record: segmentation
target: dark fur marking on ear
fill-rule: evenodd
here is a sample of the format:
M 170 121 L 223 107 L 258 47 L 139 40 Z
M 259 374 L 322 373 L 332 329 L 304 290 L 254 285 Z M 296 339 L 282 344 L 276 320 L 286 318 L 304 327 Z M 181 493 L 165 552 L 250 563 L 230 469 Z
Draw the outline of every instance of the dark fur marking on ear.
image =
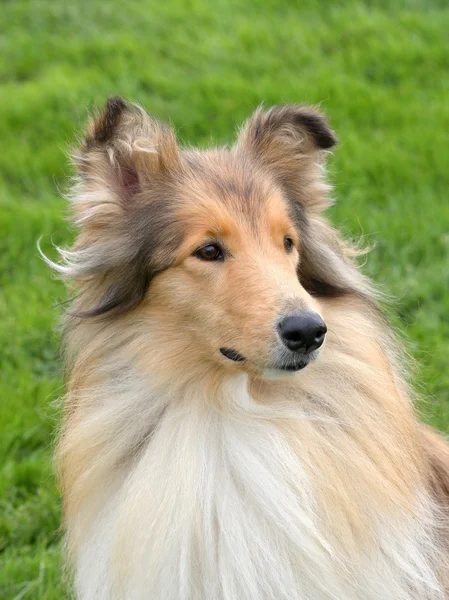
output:
M 124 111 L 129 108 L 126 102 L 121 97 L 114 97 L 107 100 L 106 106 L 100 118 L 96 121 L 94 131 L 95 140 L 100 143 L 106 143 L 112 136 L 117 126 Z
M 304 110 L 296 115 L 295 120 L 298 124 L 303 126 L 312 136 L 318 148 L 323 149 L 329 149 L 336 145 L 337 141 L 337 137 L 333 131 L 328 125 L 324 117 L 318 114 Z
M 280 105 L 272 108 L 265 113 L 261 112 L 257 113 L 252 125 L 253 129 L 252 134 L 253 139 L 256 143 L 263 142 L 266 135 L 276 135 L 276 130 L 286 126 L 293 126 L 308 133 L 318 149 L 328 149 L 334 146 L 338 141 L 334 131 L 330 127 L 325 116 L 316 111 L 312 108 L 300 105 Z
M 95 118 L 93 125 L 85 138 L 83 146 L 83 151 L 88 151 L 99 145 L 104 145 L 113 138 L 116 129 L 124 112 L 130 108 L 128 104 L 120 97 L 108 98 L 105 108 Z

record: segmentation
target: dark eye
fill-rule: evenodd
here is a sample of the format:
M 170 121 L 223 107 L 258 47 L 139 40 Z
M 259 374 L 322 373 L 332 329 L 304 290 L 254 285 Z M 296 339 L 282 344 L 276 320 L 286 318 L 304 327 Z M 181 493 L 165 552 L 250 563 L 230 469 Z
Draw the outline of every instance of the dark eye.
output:
M 285 250 L 287 253 L 291 253 L 294 247 L 294 243 L 292 238 L 288 236 L 285 236 L 284 241 L 284 246 Z
M 224 253 L 221 247 L 215 244 L 211 244 L 203 247 L 197 250 L 193 255 L 200 259 L 207 261 L 216 261 L 224 259 Z

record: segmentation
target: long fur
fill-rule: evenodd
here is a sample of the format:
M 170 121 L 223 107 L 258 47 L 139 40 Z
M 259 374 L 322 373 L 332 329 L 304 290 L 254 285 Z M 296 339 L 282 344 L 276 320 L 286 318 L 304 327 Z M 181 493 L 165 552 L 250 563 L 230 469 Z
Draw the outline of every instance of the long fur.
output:
M 416 420 L 396 341 L 377 309 L 375 292 L 352 261 L 350 248 L 322 216 L 328 188 L 323 179 L 325 152 L 336 140 L 323 117 L 313 109 L 290 106 L 255 112 L 232 150 L 180 151 L 171 131 L 151 119 L 140 109 L 115 98 L 93 123 L 76 157 L 80 177 L 72 198 L 80 235 L 72 251 L 63 251 L 63 264 L 54 266 L 74 284 L 77 296 L 65 322 L 65 352 L 68 378 L 64 427 L 57 456 L 64 506 L 68 561 L 74 568 L 76 594 L 80 600 L 275 600 L 441 600 L 449 594 L 447 515 L 449 480 L 449 452 L 446 444 Z M 301 373 L 285 379 L 268 379 L 260 365 L 268 365 L 274 353 L 273 323 L 278 314 L 295 305 L 320 312 L 329 329 L 324 349 Z M 211 216 L 238 235 L 243 258 L 222 275 L 190 257 L 197 229 L 206 228 Z M 297 267 L 270 245 L 274 226 L 293 228 L 298 249 Z M 233 364 L 214 351 L 228 341 L 260 366 Z

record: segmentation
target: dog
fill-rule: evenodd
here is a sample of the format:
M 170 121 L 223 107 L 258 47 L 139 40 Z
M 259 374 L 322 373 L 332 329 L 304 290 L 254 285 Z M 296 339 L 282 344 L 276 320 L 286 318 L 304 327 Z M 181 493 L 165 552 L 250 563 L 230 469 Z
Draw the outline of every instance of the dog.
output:
M 64 320 L 63 348 L 67 377 L 64 420 L 56 457 L 62 493 L 67 560 L 73 571 L 75 594 L 81 600 L 435 600 L 449 597 L 449 537 L 447 527 L 449 500 L 449 448 L 437 433 L 418 422 L 401 349 L 379 308 L 379 294 L 357 266 L 356 252 L 322 215 L 331 202 L 324 166 L 336 138 L 325 117 L 313 107 L 288 105 L 257 109 L 240 131 L 233 147 L 201 150 L 179 147 L 172 129 L 149 116 L 141 107 L 113 97 L 91 122 L 74 158 L 77 175 L 69 198 L 78 236 L 71 250 L 61 250 L 61 262 L 52 265 L 69 281 L 75 298 Z

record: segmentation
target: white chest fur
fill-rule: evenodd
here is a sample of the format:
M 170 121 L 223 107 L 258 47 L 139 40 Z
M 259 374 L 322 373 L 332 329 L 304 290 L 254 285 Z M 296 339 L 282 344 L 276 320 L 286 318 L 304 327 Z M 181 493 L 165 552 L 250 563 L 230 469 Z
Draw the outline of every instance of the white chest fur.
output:
M 275 413 L 253 401 L 248 395 L 246 377 L 229 382 L 226 394 L 231 395 L 235 410 L 230 414 L 223 414 L 198 402 L 185 402 L 168 405 L 150 439 L 141 445 L 138 457 L 130 464 L 118 466 L 95 494 L 106 499 L 88 528 L 78 555 L 76 585 L 80 600 L 307 600 L 419 600 L 434 600 L 443 598 L 433 571 L 433 543 L 429 532 L 432 526 L 431 510 L 424 499 L 416 499 L 418 519 L 414 519 L 398 510 L 396 514 L 375 514 L 367 502 L 366 515 L 369 532 L 362 544 L 332 533 L 333 508 L 320 501 L 320 463 L 313 464 L 313 454 L 305 453 L 303 462 L 279 423 L 282 407 Z M 133 435 L 131 425 L 127 435 Z M 333 490 L 333 498 L 340 490 Z

